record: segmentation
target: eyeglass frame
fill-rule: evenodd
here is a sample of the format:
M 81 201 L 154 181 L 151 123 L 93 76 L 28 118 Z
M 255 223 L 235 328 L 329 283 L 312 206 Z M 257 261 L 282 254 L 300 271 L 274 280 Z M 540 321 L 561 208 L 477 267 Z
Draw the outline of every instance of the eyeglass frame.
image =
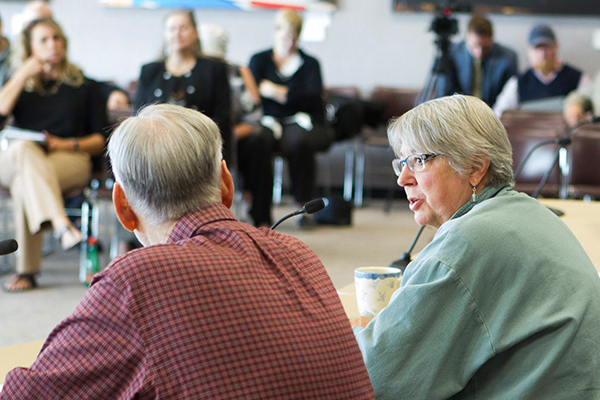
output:
M 401 159 L 395 158 L 397 159 L 392 160 L 392 166 L 395 173 L 398 178 L 401 174 L 406 164 L 412 172 L 415 172 L 408 162 L 408 159 L 414 156 L 418 156 L 421 160 L 423 164 L 422 169 L 416 171 L 416 172 L 420 172 L 424 170 L 426 165 L 427 161 L 443 155 L 444 154 L 430 153 L 415 153 L 408 155 L 405 159 Z

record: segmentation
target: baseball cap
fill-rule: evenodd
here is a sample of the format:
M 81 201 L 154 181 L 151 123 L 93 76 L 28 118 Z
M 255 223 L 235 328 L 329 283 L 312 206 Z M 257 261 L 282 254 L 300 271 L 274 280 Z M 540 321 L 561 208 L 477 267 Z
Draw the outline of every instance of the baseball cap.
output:
M 547 25 L 539 25 L 534 27 L 530 33 L 528 41 L 530 46 L 535 47 L 539 45 L 551 45 L 556 43 L 556 38 L 554 33 L 552 29 Z

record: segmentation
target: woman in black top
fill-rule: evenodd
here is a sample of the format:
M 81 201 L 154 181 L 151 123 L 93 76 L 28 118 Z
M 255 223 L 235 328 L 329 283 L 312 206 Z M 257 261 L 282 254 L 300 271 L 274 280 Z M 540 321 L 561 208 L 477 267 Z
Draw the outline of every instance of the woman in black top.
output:
M 201 57 L 197 28 L 193 13 L 189 11 L 177 11 L 168 15 L 165 21 L 164 34 L 166 58 L 162 61 L 150 63 L 143 66 L 138 83 L 134 106 L 136 110 L 145 105 L 159 103 L 171 103 L 198 110 L 210 117 L 220 128 L 224 143 L 224 155 L 226 160 L 230 162 L 231 158 L 231 145 L 232 139 L 231 128 L 230 102 L 228 77 L 225 65 L 215 60 Z
M 32 22 L 23 30 L 21 39 L 22 53 L 21 65 L 0 91 L 0 121 L 3 125 L 12 114 L 14 127 L 45 132 L 47 144 L 43 147 L 31 141 L 19 140 L 11 142 L 7 149 L 0 152 L 0 185 L 10 188 L 14 212 L 17 238 L 21 250 L 17 259 L 17 275 L 3 286 L 9 291 L 29 290 L 36 285 L 34 277 L 39 271 L 41 262 L 42 228 L 49 223 L 59 237 L 63 248 L 74 247 L 81 239 L 81 234 L 66 217 L 61 192 L 84 186 L 89 182 L 91 171 L 91 156 L 100 155 L 105 147 L 104 129 L 108 126 L 104 102 L 94 84 L 88 81 L 79 69 L 67 60 L 67 40 L 60 26 L 50 19 L 40 19 Z
M 298 48 L 298 41 L 302 26 L 302 19 L 296 12 L 285 10 L 278 13 L 275 18 L 274 45 L 272 49 L 257 54 L 252 57 L 249 66 L 259 86 L 259 90 L 265 115 L 273 117 L 270 126 L 275 132 L 276 145 L 288 160 L 293 194 L 300 205 L 312 199 L 315 194 L 315 152 L 327 150 L 332 141 L 332 134 L 325 126 L 323 88 L 319 62 L 314 58 L 306 54 Z M 301 226 L 310 221 L 304 216 L 300 220 Z M 269 126 L 269 119 L 263 119 L 263 123 Z

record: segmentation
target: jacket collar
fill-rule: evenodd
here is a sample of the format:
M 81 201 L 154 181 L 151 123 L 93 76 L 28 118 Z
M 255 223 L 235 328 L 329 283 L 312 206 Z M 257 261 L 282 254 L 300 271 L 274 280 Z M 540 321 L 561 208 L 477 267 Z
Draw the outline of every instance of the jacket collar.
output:
M 470 198 L 468 202 L 463 205 L 451 218 L 451 220 L 458 218 L 468 213 L 472 208 L 486 200 L 491 198 L 497 195 L 501 190 L 510 188 L 510 186 L 494 187 L 496 186 L 487 186 L 477 194 L 477 198 L 475 202 Z

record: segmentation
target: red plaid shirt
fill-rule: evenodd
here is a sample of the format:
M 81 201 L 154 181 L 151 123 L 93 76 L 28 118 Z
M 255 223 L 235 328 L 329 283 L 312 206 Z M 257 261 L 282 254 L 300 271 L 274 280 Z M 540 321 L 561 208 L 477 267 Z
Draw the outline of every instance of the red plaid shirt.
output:
M 325 270 L 318 258 L 305 244 L 290 236 L 240 223 L 225 206 L 215 205 L 200 212 L 192 213 L 181 219 L 172 231 L 167 243 L 133 251 L 115 261 L 95 278 L 89 291 L 74 313 L 52 331 L 35 362 L 29 369 L 17 368 L 7 375 L 1 399 L 269 399 L 373 399 L 373 393 L 362 357 L 339 299 Z

